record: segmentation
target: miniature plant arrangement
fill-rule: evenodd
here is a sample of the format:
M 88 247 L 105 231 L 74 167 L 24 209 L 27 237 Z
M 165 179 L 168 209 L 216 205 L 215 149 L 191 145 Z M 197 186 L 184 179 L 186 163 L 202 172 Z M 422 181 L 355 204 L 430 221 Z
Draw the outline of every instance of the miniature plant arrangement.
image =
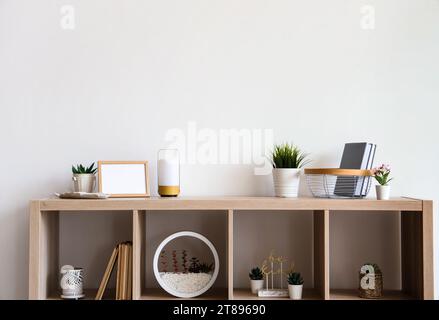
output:
M 256 267 L 251 269 L 249 275 L 251 288 L 251 292 L 254 294 L 257 294 L 259 290 L 263 289 L 264 283 L 264 276 L 262 270 L 258 267 Z
M 271 160 L 273 167 L 273 177 L 274 181 L 275 195 L 279 197 L 297 197 L 300 177 L 300 172 L 302 167 L 309 163 L 307 159 L 307 154 L 302 152 L 297 146 L 287 143 L 275 145 L 271 155 Z
M 390 197 L 390 187 L 389 182 L 394 178 L 390 178 L 390 174 L 391 170 L 389 165 L 383 164 L 382 165 L 373 169 L 373 173 L 374 177 L 378 183 L 378 185 L 376 185 L 376 191 L 377 199 L 380 200 L 388 200 Z
M 299 272 L 289 272 L 287 278 L 288 284 L 288 288 L 290 299 L 297 300 L 303 299 L 302 298 L 303 285 L 304 281 L 303 278 Z
M 167 271 L 169 263 L 167 254 L 165 250 L 162 250 L 160 257 L 160 276 L 164 281 L 165 283 L 176 291 L 183 293 L 192 293 L 200 290 L 206 286 L 210 281 L 212 277 L 214 268 L 214 263 L 201 262 L 197 257 L 192 257 L 188 260 L 189 255 L 187 250 L 183 250 L 179 251 L 175 250 L 171 250 L 172 272 Z
M 263 276 L 265 279 L 265 289 L 260 289 L 257 293 L 259 297 L 288 297 L 288 290 L 283 289 L 283 283 L 284 275 L 288 272 L 284 268 L 284 264 L 288 259 L 282 256 L 277 256 L 274 254 L 274 250 L 272 250 L 267 258 L 263 261 L 261 269 Z M 280 287 L 275 287 L 275 282 L 279 283 Z M 275 280 L 276 277 L 278 281 Z
M 72 170 L 73 176 L 72 178 L 74 186 L 74 192 L 81 192 L 92 193 L 94 189 L 95 185 L 96 179 L 95 175 L 97 171 L 97 168 L 95 168 L 95 163 L 93 163 L 87 167 L 81 164 L 74 166 L 72 164 Z

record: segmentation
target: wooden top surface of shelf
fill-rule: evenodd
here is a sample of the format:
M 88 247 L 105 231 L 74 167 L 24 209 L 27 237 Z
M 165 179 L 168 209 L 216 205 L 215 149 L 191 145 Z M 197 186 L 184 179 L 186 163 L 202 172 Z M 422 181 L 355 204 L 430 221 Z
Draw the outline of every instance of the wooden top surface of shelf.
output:
M 61 199 L 55 198 L 51 199 L 33 200 L 34 205 L 38 205 L 41 211 L 67 211 L 122 210 L 126 211 L 137 210 L 252 210 L 334 210 L 357 211 L 423 211 L 423 200 L 408 198 L 395 198 L 383 201 L 368 198 L 364 199 L 328 199 L 307 197 L 289 198 L 265 197 L 251 197 L 227 196 L 225 197 L 187 197 L 165 198 L 156 197 L 144 198 L 113 198 L 101 200 L 91 199 Z

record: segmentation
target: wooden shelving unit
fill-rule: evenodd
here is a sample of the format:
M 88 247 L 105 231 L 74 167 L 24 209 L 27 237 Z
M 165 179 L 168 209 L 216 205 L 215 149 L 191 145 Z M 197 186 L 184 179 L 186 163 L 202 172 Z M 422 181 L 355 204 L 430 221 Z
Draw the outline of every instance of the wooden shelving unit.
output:
M 336 290 L 329 287 L 330 265 L 329 253 L 331 249 L 329 240 L 330 216 L 333 211 L 357 212 L 362 211 L 398 212 L 401 216 L 401 249 L 402 291 L 385 293 L 384 299 L 433 299 L 433 218 L 432 201 L 406 198 L 400 198 L 384 201 L 365 199 L 360 200 L 303 198 L 291 199 L 267 197 L 212 197 L 184 198 L 173 198 L 120 199 L 90 200 L 48 199 L 30 201 L 29 287 L 29 299 L 49 299 L 56 298 L 58 283 L 59 259 L 59 216 L 64 211 L 74 212 L 89 211 L 109 212 L 119 211 L 123 214 L 131 214 L 132 222 L 133 262 L 133 300 L 153 300 L 176 299 L 159 289 L 145 288 L 145 248 L 146 236 L 145 232 L 146 216 L 149 211 L 171 211 L 176 214 L 184 214 L 189 211 L 214 212 L 221 212 L 226 220 L 227 229 L 224 233 L 224 240 L 227 244 L 227 260 L 221 267 L 227 269 L 227 288 L 213 288 L 198 299 L 260 299 L 250 294 L 248 289 L 235 288 L 233 276 L 234 257 L 234 216 L 237 211 L 257 212 L 265 210 L 293 213 L 297 211 L 306 211 L 313 215 L 313 261 L 314 288 L 304 290 L 304 299 L 322 299 L 327 300 L 358 299 L 355 289 L 349 290 Z M 93 291 L 86 291 L 89 295 L 93 296 Z

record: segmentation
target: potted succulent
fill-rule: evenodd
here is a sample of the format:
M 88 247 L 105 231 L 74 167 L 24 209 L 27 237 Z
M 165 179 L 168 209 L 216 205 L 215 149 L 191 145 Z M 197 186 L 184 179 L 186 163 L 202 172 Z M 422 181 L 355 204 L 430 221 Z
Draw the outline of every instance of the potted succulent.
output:
M 297 197 L 299 185 L 301 168 L 309 162 L 306 159 L 307 155 L 300 150 L 297 146 L 287 143 L 276 145 L 271 155 L 271 159 L 273 167 L 273 177 L 275 193 L 276 197 Z
M 95 167 L 95 163 L 92 163 L 90 166 L 86 167 L 81 164 L 77 165 L 76 167 L 72 165 L 72 170 L 73 176 L 72 178 L 74 186 L 74 192 L 83 192 L 92 193 L 94 190 L 96 179 L 95 175 L 97 170 Z
M 250 281 L 251 287 L 251 291 L 253 294 L 257 294 L 259 290 L 263 289 L 263 287 L 264 283 L 262 270 L 258 267 L 254 267 L 256 268 L 252 268 L 249 274 Z
M 290 299 L 297 300 L 303 299 L 302 298 L 303 284 L 304 282 L 302 277 L 300 273 L 296 272 L 290 272 L 287 277 L 288 283 L 288 287 L 289 295 Z
M 376 195 L 378 200 L 388 200 L 390 197 L 390 187 L 389 182 L 394 179 L 389 177 L 391 170 L 389 165 L 383 164 L 382 165 L 378 167 L 373 169 L 373 174 L 375 178 L 378 183 L 378 185 L 376 185 Z

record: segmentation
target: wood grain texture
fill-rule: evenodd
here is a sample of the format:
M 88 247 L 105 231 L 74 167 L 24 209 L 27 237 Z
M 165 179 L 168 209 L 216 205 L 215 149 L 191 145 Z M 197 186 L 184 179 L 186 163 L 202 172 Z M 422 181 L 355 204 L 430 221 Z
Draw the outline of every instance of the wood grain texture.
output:
M 228 224 L 227 241 L 227 274 L 228 280 L 227 278 L 228 286 L 228 299 L 230 300 L 234 299 L 233 289 L 234 285 L 233 277 L 234 275 L 233 269 L 234 257 L 234 244 L 233 240 L 234 228 L 234 223 L 233 210 L 228 210 L 227 220 Z
M 423 299 L 428 300 L 434 300 L 434 269 L 433 262 L 434 258 L 433 239 L 433 201 L 423 201 L 422 226 L 422 255 L 423 267 L 422 271 L 423 277 Z
M 329 168 L 308 168 L 303 170 L 305 174 L 326 175 L 347 176 L 373 176 L 373 171 L 371 170 L 351 169 Z
M 360 210 L 365 211 L 417 211 L 421 212 L 423 208 L 423 202 L 419 200 L 403 198 L 397 198 L 384 201 L 380 201 L 372 199 L 328 199 L 303 197 L 295 198 L 257 197 L 189 197 L 165 198 L 153 197 L 144 199 L 129 198 L 111 199 L 52 199 L 40 200 L 40 209 L 47 211 L 57 211 L 66 210 L 70 211 L 93 210 L 125 210 L 129 211 L 136 210 L 228 210 L 334 210 L 356 211 Z
M 59 245 L 59 216 L 58 212 L 51 212 L 50 214 L 41 211 L 38 202 L 32 201 L 30 205 L 30 215 L 29 260 L 29 299 L 45 299 L 58 289 L 59 257 L 58 253 Z
M 384 290 L 382 298 L 378 299 L 368 299 L 360 298 L 358 294 L 358 289 L 332 289 L 330 293 L 330 300 L 357 300 L 368 301 L 391 300 L 409 300 L 413 299 L 413 297 L 401 291 L 395 290 Z
M 234 289 L 234 296 L 236 300 L 256 300 L 260 301 L 269 300 L 281 300 L 285 301 L 294 302 L 288 298 L 290 297 L 267 298 L 269 297 L 259 297 L 255 294 L 252 294 L 250 289 L 248 288 L 238 288 Z M 305 300 L 320 300 L 322 299 L 320 294 L 317 290 L 305 288 L 304 290 L 303 288 L 303 294 L 302 299 Z
M 315 289 L 311 292 L 322 299 L 353 297 L 352 292 L 340 293 L 329 291 L 329 217 L 332 210 L 367 211 L 401 211 L 401 246 L 402 292 L 391 293 L 389 297 L 402 298 L 409 297 L 423 299 L 433 299 L 433 218 L 432 201 L 402 198 L 385 201 L 367 199 L 355 200 L 305 198 L 288 199 L 265 197 L 201 197 L 197 198 L 171 198 L 86 200 L 52 199 L 32 201 L 30 205 L 29 246 L 29 299 L 45 299 L 57 295 L 58 277 L 59 210 L 76 211 L 85 211 L 96 210 L 104 213 L 108 211 L 118 211 L 122 214 L 132 213 L 132 295 L 133 299 L 169 299 L 169 295 L 158 291 L 144 288 L 145 265 L 146 217 L 146 210 L 174 210 L 175 215 L 191 210 L 202 210 L 207 214 L 216 210 L 223 210 L 227 212 L 227 282 L 228 288 L 223 291 L 210 290 L 208 294 L 199 299 L 220 298 L 231 299 L 248 298 L 246 293 L 233 287 L 234 244 L 233 239 L 234 231 L 233 218 L 234 210 L 276 210 L 290 212 L 296 210 L 308 210 L 314 214 L 314 279 Z
M 106 161 L 100 160 L 102 161 L 98 161 L 98 191 L 102 193 L 102 165 L 118 165 L 122 164 L 126 165 L 133 164 L 143 164 L 145 168 L 145 190 L 146 190 L 144 194 L 111 194 L 111 197 L 116 198 L 129 198 L 133 197 L 136 198 L 150 197 L 149 170 L 149 165 L 148 161 Z
M 329 210 L 322 210 L 320 211 L 314 211 L 314 286 L 316 290 L 320 295 L 322 299 L 329 300 L 329 277 L 330 273 L 329 266 Z
M 30 204 L 29 227 L 29 299 L 34 300 L 41 298 L 43 298 L 40 289 L 40 283 L 41 279 L 40 274 L 40 263 L 41 250 L 40 246 L 41 224 L 39 201 L 31 201 Z
M 132 297 L 135 301 L 141 298 L 142 290 L 144 283 L 144 273 L 145 265 L 144 267 L 145 255 L 145 221 L 146 213 L 143 211 L 133 210 L 133 240 L 133 264 L 132 268 L 133 272 L 132 281 Z

